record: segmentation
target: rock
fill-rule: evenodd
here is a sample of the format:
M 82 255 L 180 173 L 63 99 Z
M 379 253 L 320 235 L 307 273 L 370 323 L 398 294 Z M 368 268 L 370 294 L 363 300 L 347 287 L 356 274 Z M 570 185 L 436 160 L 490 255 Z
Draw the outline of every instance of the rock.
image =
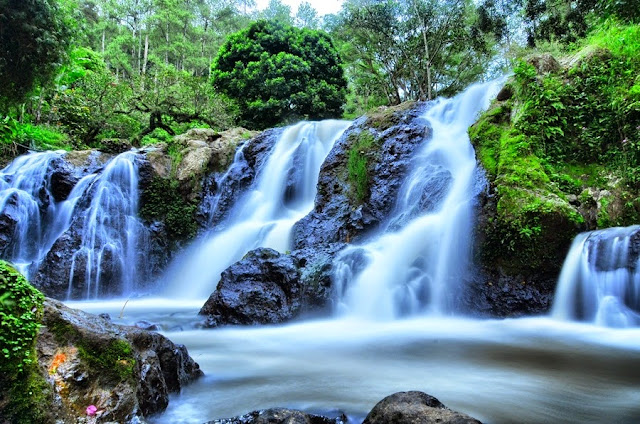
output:
M 214 226 L 225 218 L 238 197 L 255 181 L 257 171 L 267 159 L 270 152 L 283 130 L 278 128 L 262 132 L 239 147 L 240 151 L 237 159 L 224 173 L 218 172 L 206 177 L 203 184 L 203 198 L 198 214 L 198 220 L 204 228 Z
M 429 137 L 430 131 L 423 117 L 425 107 L 425 103 L 410 103 L 394 108 L 388 108 L 371 116 L 358 119 L 354 123 L 335 144 L 321 168 L 318 184 L 318 190 L 313 211 L 294 226 L 293 233 L 293 241 L 295 249 L 322 245 L 326 243 L 351 242 L 357 240 L 368 230 L 381 223 L 391 213 L 399 189 L 409 166 L 410 159 L 418 147 Z M 361 144 L 366 137 L 372 146 L 368 149 L 359 152 L 366 161 L 367 173 L 366 192 L 361 200 L 354 196 L 355 188 L 349 180 L 348 164 L 350 151 Z
M 163 178 L 169 178 L 171 174 L 171 170 L 172 164 L 171 158 L 165 153 L 167 147 L 165 143 L 153 149 L 149 149 L 146 153 L 146 157 L 150 164 L 153 170 L 154 175 Z
M 183 386 L 203 375 L 198 366 L 189 356 L 185 346 L 176 345 L 161 335 L 135 328 L 116 325 L 104 318 L 68 308 L 58 301 L 46 299 L 43 322 L 36 346 L 39 364 L 45 378 L 52 388 L 53 396 L 52 415 L 56 420 L 64 422 L 78 422 L 86 416 L 85 408 L 90 405 L 96 405 L 99 422 L 134 423 L 150 415 L 163 411 L 168 405 L 170 393 L 179 392 Z
M 513 91 L 513 87 L 511 85 L 507 84 L 498 92 L 496 99 L 499 101 L 505 101 L 511 99 L 514 93 Z
M 258 324 L 279 323 L 292 319 L 300 312 L 302 305 L 302 288 L 297 267 L 292 256 L 280 254 L 274 250 L 265 248 L 260 248 L 250 252 L 240 261 L 232 265 L 223 272 L 217 287 L 202 308 L 199 313 L 207 316 L 207 326 L 215 326 L 229 324 L 239 324 L 243 325 Z
M 191 178 L 199 179 L 206 170 L 212 157 L 212 150 L 205 142 L 199 141 L 198 142 L 190 141 L 187 148 L 181 152 L 183 158 L 178 166 L 176 176 L 179 181 L 184 181 Z
M 106 138 L 108 139 L 103 139 L 99 142 L 102 146 L 100 150 L 104 152 L 114 154 L 118 154 L 123 153 L 132 149 L 132 144 L 128 139 L 116 138 Z
M 322 246 L 297 250 L 292 252 L 291 255 L 295 260 L 300 274 L 300 282 L 302 286 L 302 306 L 301 313 L 308 314 L 316 314 L 330 311 L 335 292 L 333 285 L 332 270 L 333 272 L 333 259 L 346 245 L 343 243 L 335 243 Z
M 338 417 L 333 419 L 327 417 L 310 414 L 301 411 L 282 408 L 273 408 L 265 410 L 256 411 L 237 417 L 225 419 L 220 419 L 207 422 L 206 424 L 346 424 L 348 421 L 346 416 L 342 414 Z
M 561 67 L 560 63 L 550 54 L 546 53 L 543 54 L 535 55 L 527 59 L 527 62 L 535 67 L 538 73 L 539 74 L 543 74 L 560 71 Z
M 464 414 L 453 411 L 447 408 L 436 398 L 422 392 L 414 391 L 396 393 L 385 398 L 378 403 L 370 412 L 364 420 L 363 424 L 471 424 L 482 424 L 477 420 Z

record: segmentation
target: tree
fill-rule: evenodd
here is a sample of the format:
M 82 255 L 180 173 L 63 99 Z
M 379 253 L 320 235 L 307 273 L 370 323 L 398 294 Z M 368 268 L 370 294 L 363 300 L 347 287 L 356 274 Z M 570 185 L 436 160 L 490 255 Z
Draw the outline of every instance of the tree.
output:
M 291 15 L 291 8 L 287 5 L 281 2 L 281 0 L 270 0 L 267 7 L 262 11 L 261 16 L 264 20 L 278 21 L 284 24 L 290 25 L 294 23 Z
M 313 29 L 317 29 L 319 25 L 319 20 L 318 13 L 309 2 L 305 1 L 299 5 L 295 18 L 296 26 L 300 27 L 304 27 Z
M 67 45 L 68 28 L 63 19 L 56 0 L 0 0 L 0 81 L 0 104 L 7 106 L 19 103 L 37 82 L 44 83 L 54 75 L 55 64 L 59 62 L 63 56 Z
M 299 119 L 321 119 L 341 116 L 346 94 L 347 84 L 337 51 L 328 35 L 324 32 L 306 29 L 300 29 L 277 22 L 261 20 L 230 36 L 220 50 L 212 65 L 212 82 L 215 88 L 237 102 L 243 125 L 262 128 Z

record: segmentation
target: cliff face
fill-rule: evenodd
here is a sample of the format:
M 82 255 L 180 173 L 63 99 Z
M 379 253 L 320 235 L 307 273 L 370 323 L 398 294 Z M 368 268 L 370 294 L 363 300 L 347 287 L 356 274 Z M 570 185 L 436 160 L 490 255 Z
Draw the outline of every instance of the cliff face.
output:
M 640 66 L 635 49 L 619 44 L 620 37 L 638 35 L 638 28 L 610 28 L 594 35 L 583 49 L 559 60 L 549 55 L 539 55 L 522 62 L 514 69 L 514 74 L 491 107 L 469 131 L 480 165 L 485 169 L 490 183 L 480 202 L 475 249 L 479 271 L 470 285 L 471 289 L 465 298 L 469 308 L 480 313 L 505 316 L 542 312 L 548 309 L 559 272 L 571 241 L 578 232 L 613 226 L 631 225 L 640 222 L 640 188 L 637 167 L 640 162 L 640 87 L 637 77 Z

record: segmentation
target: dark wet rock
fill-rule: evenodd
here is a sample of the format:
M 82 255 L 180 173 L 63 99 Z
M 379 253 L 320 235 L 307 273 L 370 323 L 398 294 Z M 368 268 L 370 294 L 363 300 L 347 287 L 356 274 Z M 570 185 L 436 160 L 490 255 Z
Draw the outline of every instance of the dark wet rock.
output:
M 438 399 L 425 393 L 417 391 L 411 391 L 407 392 L 399 392 L 389 396 L 380 401 L 370 412 L 362 424 L 474 424 L 481 424 L 479 421 L 467 415 L 453 411 L 444 406 Z
M 514 93 L 513 88 L 511 85 L 507 84 L 501 89 L 497 95 L 496 99 L 499 101 L 505 101 L 511 98 L 513 98 L 512 97 Z
M 345 424 L 348 422 L 347 417 L 342 414 L 336 418 L 332 418 L 306 413 L 301 411 L 282 408 L 274 408 L 259 411 L 255 411 L 238 417 L 219 419 L 207 422 L 206 424 Z
M 178 392 L 188 383 L 203 375 L 199 367 L 189 356 L 185 346 L 176 345 L 162 335 L 136 328 L 116 325 L 101 317 L 68 308 L 58 301 L 46 299 L 43 322 L 36 346 L 40 368 L 52 389 L 53 395 L 52 413 L 55 419 L 64 422 L 75 422 L 86 415 L 85 409 L 90 405 L 96 405 L 99 422 L 133 423 L 155 413 L 162 412 L 168 405 L 170 393 Z
M 160 331 L 161 329 L 158 325 L 145 320 L 140 320 L 142 321 L 137 321 L 134 325 L 135 327 L 143 330 L 152 331 Z
M 297 249 L 337 242 L 352 242 L 382 222 L 392 210 L 399 188 L 408 169 L 410 159 L 417 149 L 430 134 L 426 121 L 422 117 L 425 107 L 423 103 L 402 105 L 396 109 L 389 109 L 357 120 L 342 136 L 336 143 L 321 168 L 314 210 L 295 225 L 293 232 L 294 247 Z M 350 151 L 358 146 L 364 137 L 372 139 L 372 147 L 358 152 L 366 161 L 367 173 L 366 192 L 361 200 L 354 193 L 355 189 L 349 181 L 348 163 Z
M 6 258 L 11 256 L 12 249 L 15 244 L 14 240 L 14 236 L 19 219 L 19 214 L 17 210 L 17 200 L 15 196 L 11 196 L 5 204 L 0 214 L 0 257 Z
M 123 153 L 132 149 L 132 145 L 130 141 L 131 140 L 119 138 L 109 138 L 100 140 L 101 147 L 101 151 L 108 153 L 114 154 L 118 154 Z
M 295 251 L 290 254 L 282 254 L 271 249 L 261 248 L 251 251 L 241 260 L 232 265 L 222 273 L 220 282 L 199 313 L 207 317 L 206 326 L 212 326 L 231 324 L 249 325 L 286 322 L 304 315 L 325 313 L 330 309 L 333 292 L 331 276 L 333 256 L 345 245 L 339 243 L 319 248 L 308 248 Z
M 227 216 L 238 197 L 249 187 L 254 183 L 257 173 L 268 158 L 269 154 L 283 130 L 279 129 L 272 129 L 263 132 L 252 138 L 239 147 L 240 153 L 236 153 L 236 160 L 223 172 L 216 172 L 206 177 L 203 183 L 203 198 L 198 214 L 198 219 L 203 227 L 214 226 L 219 223 Z
M 287 321 L 294 317 L 300 312 L 302 305 L 302 288 L 297 267 L 292 256 L 280 254 L 272 249 L 261 248 L 250 252 L 240 261 L 232 265 L 223 272 L 215 292 L 209 298 L 199 313 L 208 317 L 206 325 L 213 326 L 228 324 L 238 324 L 242 325 L 276 323 Z
M 82 175 L 82 172 L 74 172 L 74 167 L 68 162 L 66 162 L 63 158 L 59 158 L 51 162 L 52 169 L 50 175 L 50 188 L 52 196 L 56 202 L 60 202 L 66 200 Z

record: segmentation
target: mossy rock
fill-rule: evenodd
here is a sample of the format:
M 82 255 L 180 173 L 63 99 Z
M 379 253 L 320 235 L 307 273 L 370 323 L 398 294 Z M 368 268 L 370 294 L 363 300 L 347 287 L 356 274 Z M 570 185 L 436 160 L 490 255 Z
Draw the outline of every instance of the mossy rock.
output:
M 367 127 L 373 128 L 379 131 L 384 131 L 399 124 L 405 118 L 406 114 L 405 112 L 415 107 L 416 103 L 415 101 L 407 101 L 395 106 L 383 106 L 374 111 L 367 114 L 365 125 Z

